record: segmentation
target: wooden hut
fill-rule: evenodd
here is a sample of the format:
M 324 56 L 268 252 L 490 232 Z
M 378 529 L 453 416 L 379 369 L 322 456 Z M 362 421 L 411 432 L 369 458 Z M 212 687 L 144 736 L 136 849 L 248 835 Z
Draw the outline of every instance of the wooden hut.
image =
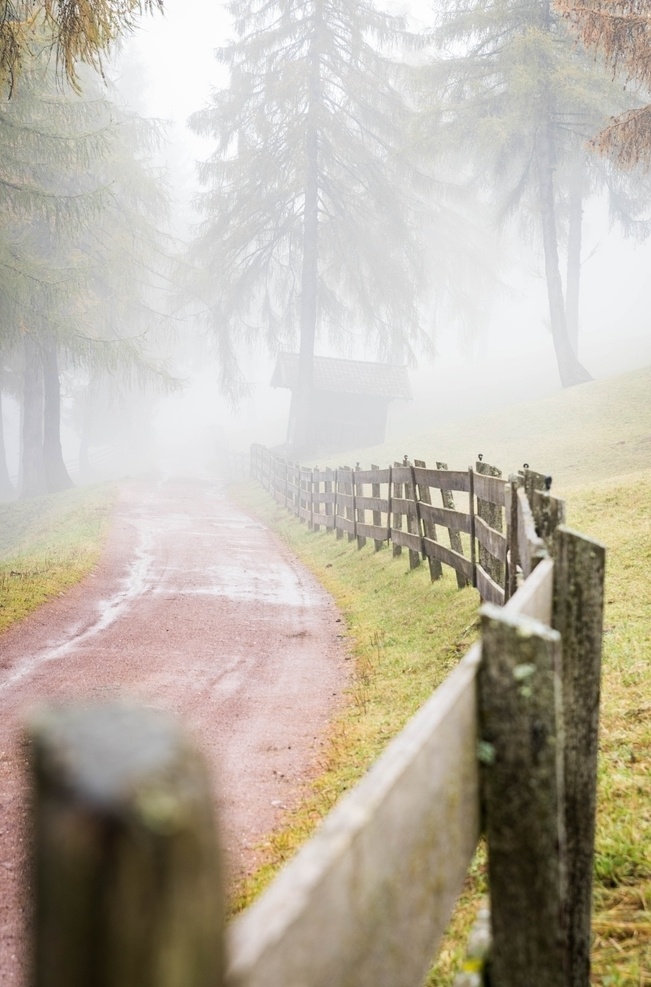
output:
M 313 384 L 308 426 L 308 447 L 313 452 L 330 452 L 383 443 L 385 436 L 389 401 L 396 399 L 411 399 L 411 390 L 406 367 L 400 367 L 387 364 L 327 357 L 315 357 L 313 365 Z M 293 397 L 297 386 L 299 358 L 297 354 L 281 353 L 278 358 L 271 381 L 272 387 L 284 387 L 291 390 Z M 293 399 L 288 427 L 288 444 L 293 443 L 295 403 Z

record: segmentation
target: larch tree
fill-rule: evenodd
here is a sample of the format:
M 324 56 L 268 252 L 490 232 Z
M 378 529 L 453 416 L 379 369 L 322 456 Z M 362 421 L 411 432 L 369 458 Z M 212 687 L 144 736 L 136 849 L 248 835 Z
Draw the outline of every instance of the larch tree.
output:
M 0 88 L 10 93 L 25 63 L 33 57 L 34 30 L 47 33 L 61 75 L 75 86 L 78 79 L 78 63 L 83 62 L 101 70 L 103 51 L 121 35 L 134 28 L 138 14 L 163 9 L 163 0 L 0 0 Z
M 419 130 L 423 138 L 462 162 L 461 171 L 486 189 L 499 222 L 515 219 L 538 234 L 542 242 L 550 327 L 561 383 L 566 387 L 591 379 L 577 355 L 579 273 L 583 201 L 588 191 L 606 182 L 606 176 L 590 166 L 584 143 L 615 108 L 621 106 L 620 89 L 596 69 L 593 60 L 580 48 L 548 0 L 496 0 L 463 2 L 443 0 L 435 36 L 437 56 L 425 73 L 425 107 Z M 565 239 L 568 246 L 567 280 L 564 287 L 560 249 Z
M 216 150 L 199 171 L 205 189 L 197 200 L 204 219 L 189 254 L 193 292 L 202 302 L 217 343 L 222 387 L 233 392 L 240 380 L 236 350 L 241 341 L 266 340 L 272 351 L 299 341 L 299 383 L 294 395 L 294 451 L 302 452 L 306 438 L 300 431 L 306 421 L 317 337 L 350 351 L 350 340 L 363 341 L 367 351 L 380 360 L 406 354 L 422 340 L 418 303 L 423 274 L 418 234 L 420 204 L 413 190 L 418 172 L 404 154 L 404 131 L 410 111 L 400 85 L 406 67 L 397 60 L 403 46 L 415 43 L 402 19 L 379 12 L 369 0 L 232 0 L 228 7 L 235 26 L 235 39 L 217 51 L 217 58 L 230 70 L 230 86 L 213 92 L 208 106 L 191 117 L 192 130 L 216 141 Z
M 22 375 L 21 497 L 64 489 L 71 484 L 62 456 L 60 436 L 60 365 L 112 372 L 122 380 L 134 376 L 164 379 L 165 375 L 146 355 L 146 329 L 162 321 L 148 309 L 147 283 L 162 267 L 163 243 L 156 222 L 165 212 L 165 195 L 142 159 L 151 130 L 120 110 L 90 78 L 84 80 L 83 96 L 57 80 L 46 51 L 26 64 L 12 96 L 0 102 L 0 136 L 5 150 L 0 162 L 0 198 L 3 208 L 0 223 L 0 312 L 2 316 L 0 351 L 4 359 L 21 361 Z
M 557 0 L 557 7 L 574 26 L 586 46 L 600 52 L 615 73 L 623 74 L 629 82 L 648 91 L 651 87 L 651 10 L 646 0 Z M 624 168 L 631 168 L 641 162 L 647 165 L 651 162 L 651 103 L 644 102 L 643 106 L 636 106 L 614 116 L 593 140 L 593 146 L 603 153 L 610 155 Z

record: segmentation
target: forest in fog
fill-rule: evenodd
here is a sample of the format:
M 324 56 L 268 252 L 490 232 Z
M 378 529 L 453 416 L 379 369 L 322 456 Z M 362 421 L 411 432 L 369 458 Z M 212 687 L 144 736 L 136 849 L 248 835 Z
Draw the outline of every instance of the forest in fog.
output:
M 510 275 L 536 258 L 546 342 L 556 364 L 559 387 L 590 381 L 593 371 L 583 355 L 582 276 L 590 249 L 585 230 L 597 215 L 620 243 L 644 243 L 651 232 L 651 107 L 651 20 L 636 0 L 623 0 L 616 23 L 598 0 L 437 0 L 395 12 L 369 0 L 236 0 L 224 4 L 221 36 L 206 40 L 214 54 L 214 83 L 198 99 L 184 132 L 148 115 L 144 94 L 148 72 L 144 43 L 132 49 L 126 40 L 179 2 L 3 0 L 0 27 L 0 498 L 38 496 L 96 476 L 117 448 L 130 450 L 120 469 L 146 465 L 158 407 L 172 396 L 190 392 L 196 376 L 209 381 L 207 400 L 235 417 L 250 396 L 254 377 L 281 353 L 295 353 L 297 364 L 287 448 L 297 457 L 312 451 L 306 425 L 312 400 L 315 356 L 339 357 L 404 367 L 433 363 L 450 338 L 467 345 L 479 339 Z M 602 286 L 604 304 L 618 291 L 615 268 Z M 163 68 L 185 84 L 181 63 Z M 197 147 L 190 177 L 182 162 Z

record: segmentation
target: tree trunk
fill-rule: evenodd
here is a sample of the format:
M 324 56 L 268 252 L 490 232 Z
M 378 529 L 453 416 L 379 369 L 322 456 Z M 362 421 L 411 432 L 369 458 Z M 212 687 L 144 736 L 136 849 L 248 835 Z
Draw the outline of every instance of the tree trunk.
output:
M 69 475 L 63 459 L 60 435 L 60 383 L 58 367 L 56 341 L 49 335 L 43 342 L 42 353 L 44 393 L 43 457 L 47 489 L 48 493 L 59 492 L 70 488 L 74 485 Z
M 567 326 L 559 257 L 555 207 L 554 171 L 555 163 L 554 137 L 549 112 L 545 123 L 541 124 L 537 140 L 537 158 L 539 181 L 540 205 L 546 278 L 551 328 L 560 378 L 563 388 L 593 379 L 579 362 L 569 339 Z
M 24 340 L 23 411 L 23 419 L 21 436 L 22 462 L 22 478 L 19 498 L 24 499 L 45 494 L 47 490 L 46 486 L 43 447 L 43 370 L 39 346 L 31 334 L 26 334 Z
M 13 498 L 15 491 L 9 473 L 6 457 L 6 452 L 4 438 L 3 411 L 2 406 L 2 393 L 0 390 L 0 500 L 7 500 Z
M 578 358 L 579 320 L 579 301 L 581 264 L 583 201 L 583 183 L 585 160 L 583 155 L 577 157 L 570 175 L 569 190 L 569 214 L 567 260 L 566 299 L 565 304 L 568 338 L 574 352 Z
M 318 275 L 318 134 L 314 116 L 320 97 L 320 82 L 319 49 L 320 18 L 317 10 L 311 51 L 310 98 L 307 115 L 305 195 L 303 225 L 303 250 L 301 282 L 300 340 L 298 376 L 295 399 L 292 403 L 293 427 L 292 447 L 294 456 L 299 458 L 307 451 L 310 441 L 310 419 L 312 400 L 313 370 L 317 315 Z

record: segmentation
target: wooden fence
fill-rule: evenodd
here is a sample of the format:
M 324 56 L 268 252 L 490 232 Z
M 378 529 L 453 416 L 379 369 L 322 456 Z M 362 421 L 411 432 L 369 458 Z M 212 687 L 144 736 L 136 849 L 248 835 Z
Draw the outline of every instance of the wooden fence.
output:
M 258 460 L 264 484 L 310 522 L 382 542 L 386 540 L 448 565 L 480 587 L 484 563 L 455 549 L 439 556 L 432 528 L 451 516 L 422 510 L 432 489 L 468 494 L 476 541 L 507 569 L 516 551 L 525 578 L 502 608 L 488 602 L 481 610 L 481 642 L 475 645 L 347 797 L 341 801 L 258 901 L 224 930 L 219 856 L 205 769 L 185 738 L 157 712 L 118 708 L 58 710 L 42 714 L 30 729 L 35 796 L 35 984 L 39 987 L 155 987 L 419 987 L 441 940 L 482 831 L 488 844 L 491 944 L 488 958 L 473 956 L 458 980 L 466 986 L 480 984 L 489 969 L 491 987 L 588 987 L 604 560 L 604 547 L 557 523 L 563 505 L 536 487 L 537 473 L 500 483 L 497 477 L 400 464 L 390 471 L 303 471 L 288 467 L 280 487 L 278 462 L 263 455 Z M 483 539 L 478 517 L 493 531 L 497 518 L 483 515 L 472 496 L 505 510 L 505 541 Z M 447 530 L 474 536 L 454 518 Z M 508 596 L 513 562 L 500 587 Z M 385 483 L 385 496 L 363 490 Z M 379 522 L 359 516 L 368 511 L 383 515 Z M 394 523 L 398 515 L 411 522 L 402 529 Z
M 424 461 L 398 463 L 383 470 L 375 466 L 368 470 L 346 467 L 319 470 L 294 464 L 275 456 L 262 445 L 251 446 L 251 473 L 276 499 L 312 528 L 332 530 L 363 547 L 372 538 L 376 552 L 391 541 L 394 555 L 408 548 L 411 568 L 427 559 L 433 581 L 441 576 L 441 564 L 454 568 L 459 586 L 474 585 L 484 601 L 502 605 L 516 590 L 519 578 L 526 578 L 546 552 L 543 536 L 551 527 L 564 521 L 564 503 L 548 493 L 552 479 L 525 467 L 518 475 L 503 479 L 500 470 L 482 461 L 481 455 L 475 466 L 464 470 L 449 470 L 446 464 L 438 461 L 435 469 L 428 469 Z M 444 530 L 449 547 L 442 541 L 436 528 Z M 464 509 L 455 506 L 455 497 L 462 502 Z

